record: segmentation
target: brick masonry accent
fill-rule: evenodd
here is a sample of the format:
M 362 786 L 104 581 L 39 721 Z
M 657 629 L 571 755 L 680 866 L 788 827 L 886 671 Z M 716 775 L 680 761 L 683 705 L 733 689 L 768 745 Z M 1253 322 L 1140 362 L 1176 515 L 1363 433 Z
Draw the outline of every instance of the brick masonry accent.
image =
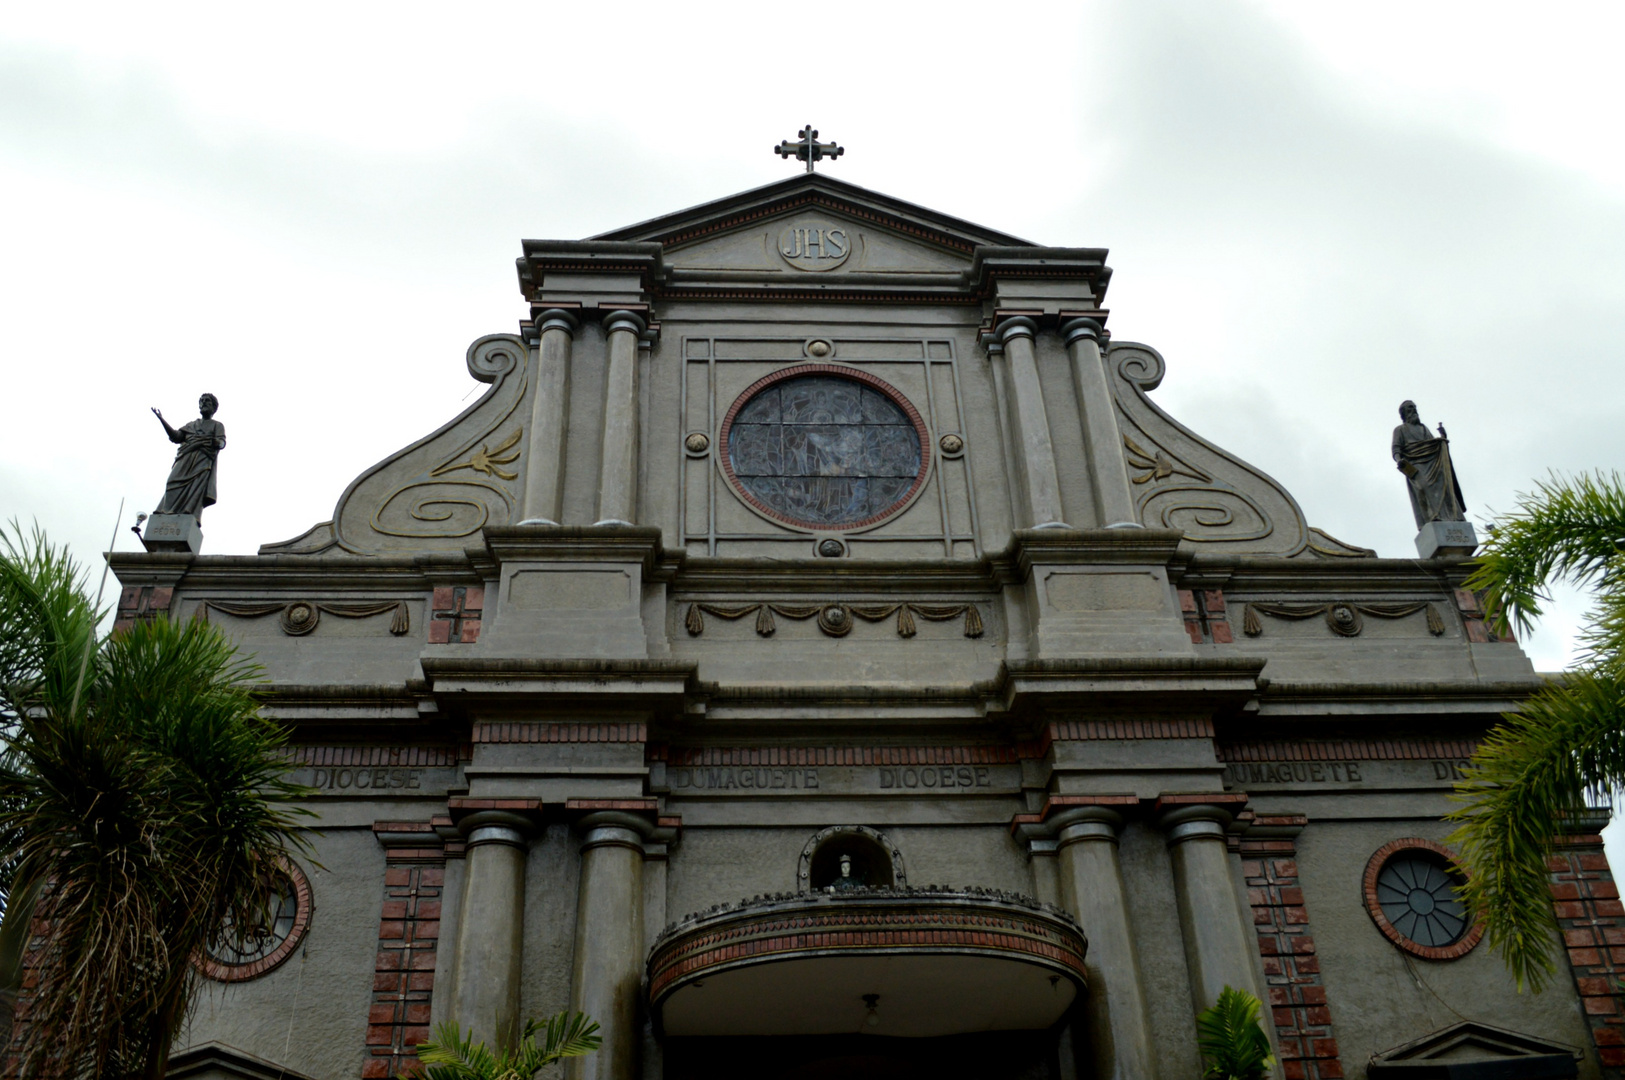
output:
M 427 640 L 429 644 L 460 644 L 477 642 L 482 621 L 484 586 L 438 586 L 433 589 Z
M 1226 762 L 1335 761 L 1361 760 L 1446 760 L 1457 761 L 1470 759 L 1478 747 L 1478 740 L 1382 739 L 1296 740 L 1260 740 L 1222 743 L 1218 748 L 1219 760 Z
M 372 767 L 455 767 L 461 758 L 466 759 L 468 755 L 456 747 L 306 746 L 287 747 L 283 752 L 290 764 L 307 766 Z
M 747 959 L 840 953 L 878 955 L 951 952 L 1022 959 L 1073 972 L 1081 982 L 1084 974 L 1083 938 L 1045 913 L 986 910 L 974 904 L 850 909 L 837 905 L 825 906 L 809 900 L 801 910 L 742 913 L 738 918 L 662 940 L 649 960 L 649 996 L 656 1001 L 674 984 L 718 966 L 734 966 Z
M 658 745 L 649 747 L 648 758 L 675 766 L 802 766 L 996 764 L 1018 762 L 1018 753 L 1015 747 L 726 747 L 674 747 Z
M 1454 596 L 1456 605 L 1462 616 L 1467 637 L 1469 641 L 1477 643 L 1491 643 L 1515 640 L 1509 629 L 1505 634 L 1497 634 L 1490 628 L 1479 596 L 1469 589 L 1455 589 Z
M 472 742 L 480 743 L 642 743 L 647 741 L 647 725 L 642 723 L 545 723 L 523 722 L 477 722 L 473 725 Z
M 1621 1080 L 1625 1075 L 1625 1015 L 1618 981 L 1625 976 L 1625 912 L 1599 835 L 1565 837 L 1549 861 L 1554 908 L 1565 944 L 1568 961 L 1606 1080 Z
M 1253 826 L 1270 826 L 1274 836 L 1239 841 L 1242 864 L 1260 950 L 1282 1069 L 1286 1080 L 1336 1080 L 1345 1076 L 1299 878 L 1294 839 L 1286 833 L 1307 823 L 1300 815 L 1257 815 L 1252 820 Z
M 1483 924 L 1475 924 L 1456 943 L 1441 947 L 1423 945 L 1406 937 L 1391 924 L 1382 910 L 1377 889 L 1378 878 L 1384 866 L 1392 856 L 1405 851 L 1421 851 L 1437 856 L 1452 867 L 1457 862 L 1455 853 L 1441 844 L 1427 839 L 1413 837 L 1392 841 L 1379 848 L 1369 859 L 1363 878 L 1364 901 L 1369 915 L 1381 933 L 1400 949 L 1425 959 L 1439 961 L 1458 959 L 1471 951 L 1484 936 Z
M 1182 589 L 1178 591 L 1182 615 L 1187 633 L 1194 644 L 1229 644 L 1234 642 L 1231 626 L 1228 621 L 1226 604 L 1221 590 L 1192 590 Z
M 168 587 L 130 586 L 122 590 L 117 608 L 115 626 L 116 631 L 128 629 L 137 621 L 149 620 L 160 614 L 168 614 L 173 596 L 173 589 Z
M 443 856 L 432 848 L 418 849 L 390 849 L 386 865 L 373 988 L 366 1036 L 367 1052 L 360 1075 L 366 1080 L 382 1080 L 416 1068 L 415 1047 L 428 1039 L 444 880 Z

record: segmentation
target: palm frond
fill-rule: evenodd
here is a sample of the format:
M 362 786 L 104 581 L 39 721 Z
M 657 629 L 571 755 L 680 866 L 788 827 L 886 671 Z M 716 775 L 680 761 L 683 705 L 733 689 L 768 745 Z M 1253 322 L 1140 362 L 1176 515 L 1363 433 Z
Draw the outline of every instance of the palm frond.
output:
M 1259 1022 L 1261 1007 L 1259 998 L 1226 985 L 1213 1006 L 1199 1013 L 1196 1019 L 1199 1049 L 1208 1064 L 1204 1077 L 1208 1080 L 1260 1080 L 1273 1062 L 1269 1041 Z
M 1464 804 L 1447 818 L 1460 824 L 1451 837 L 1468 878 L 1463 897 L 1485 927 L 1486 938 L 1503 957 L 1519 985 L 1541 990 L 1553 974 L 1557 926 L 1552 903 L 1547 863 L 1555 837 L 1603 791 L 1625 785 L 1625 679 L 1617 672 L 1589 669 L 1568 674 L 1562 682 L 1542 689 L 1486 737 L 1455 797 Z
M 1516 511 L 1497 520 L 1465 587 L 1483 592 L 1488 615 L 1503 632 L 1511 624 L 1527 632 L 1541 614 L 1548 584 L 1565 579 L 1580 584 L 1601 584 L 1611 592 L 1618 592 L 1622 545 L 1625 541 L 1625 482 L 1617 472 L 1595 473 L 1567 478 L 1554 474 L 1529 493 L 1520 494 Z M 1625 637 L 1614 639 L 1613 655 L 1618 656 Z
M 432 1039 L 416 1048 L 422 1075 L 429 1080 L 532 1080 L 541 1069 L 562 1059 L 591 1053 L 600 1047 L 599 1025 L 584 1014 L 565 1011 L 544 1020 L 533 1019 L 526 1022 L 519 1044 L 513 1052 L 494 1052 L 474 1039 L 472 1028 L 464 1035 L 455 1023 L 445 1022 L 435 1028 Z

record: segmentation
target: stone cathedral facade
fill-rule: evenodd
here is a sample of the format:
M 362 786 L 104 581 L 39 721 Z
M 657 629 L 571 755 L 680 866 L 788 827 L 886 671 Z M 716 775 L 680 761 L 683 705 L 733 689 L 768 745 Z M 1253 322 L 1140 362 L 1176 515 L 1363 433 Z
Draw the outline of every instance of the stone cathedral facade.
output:
M 1258 994 L 1283 1077 L 1619 1076 L 1622 1036 L 1613 995 L 1621 910 L 1595 833 L 1566 837 L 1553 877 L 1572 973 L 1540 996 L 1519 995 L 1454 898 L 1445 814 L 1451 782 L 1485 730 L 1540 683 L 1518 644 L 1489 634 L 1459 558 L 1384 559 L 1309 526 L 1290 492 L 1157 407 L 1163 357 L 1109 333 L 1105 250 L 1041 246 L 811 173 L 584 241 L 525 241 L 517 271 L 531 317 L 468 348 L 468 374 L 487 388 L 472 407 L 355 478 L 326 522 L 253 555 L 116 554 L 122 618 L 201 617 L 221 626 L 269 669 L 264 709 L 291 728 L 294 777 L 315 789 L 314 859 L 292 863 L 265 935 L 202 958 L 208 983 L 171 1076 L 345 1079 L 394 1076 L 442 1019 L 508 1043 L 526 1019 L 579 1008 L 603 1024 L 603 1049 L 568 1068 L 575 1080 L 862 1077 L 1192 1078 L 1201 1074 L 1193 1016 L 1229 984 Z

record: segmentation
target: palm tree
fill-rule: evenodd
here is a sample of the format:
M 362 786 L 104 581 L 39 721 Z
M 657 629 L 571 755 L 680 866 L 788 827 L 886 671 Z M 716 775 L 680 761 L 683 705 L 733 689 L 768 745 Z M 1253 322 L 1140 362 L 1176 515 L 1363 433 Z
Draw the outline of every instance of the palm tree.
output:
M 423 1068 L 420 1075 L 430 1080 L 532 1080 L 542 1068 L 565 1058 L 585 1055 L 598 1049 L 601 1043 L 597 1024 L 584 1014 L 565 1011 L 545 1021 L 528 1020 L 520 1042 L 515 1051 L 494 1053 L 481 1042 L 474 1042 L 471 1029 L 465 1037 L 454 1022 L 437 1025 L 433 1040 L 418 1047 L 417 1054 Z
M 1462 893 L 1519 985 L 1541 990 L 1553 973 L 1557 928 L 1546 863 L 1564 826 L 1625 784 L 1625 487 L 1618 472 L 1565 479 L 1556 476 L 1520 498 L 1517 511 L 1498 520 L 1466 586 L 1479 592 L 1496 631 L 1528 630 L 1540 615 L 1550 583 L 1565 580 L 1590 587 L 1595 605 L 1580 639 L 1584 649 L 1573 668 L 1541 689 L 1486 737 L 1455 797 L 1464 804 L 1449 817 L 1461 825 L 1452 836 L 1469 880 Z
M 265 898 L 280 878 L 279 861 L 302 845 L 292 801 L 305 790 L 286 782 L 282 730 L 260 717 L 252 692 L 261 673 L 209 624 L 156 619 L 104 637 L 98 630 L 104 615 L 88 597 L 80 568 L 36 529 L 30 538 L 15 526 L 0 538 L 0 852 L 10 897 L 0 928 L 0 991 L 16 1001 L 26 959 L 38 982 L 17 1006 L 16 1022 L 28 1026 L 20 1048 L 22 1075 L 160 1078 L 165 1070 L 169 1045 L 184 1023 L 199 977 L 192 958 L 230 926 L 252 934 L 264 920 Z

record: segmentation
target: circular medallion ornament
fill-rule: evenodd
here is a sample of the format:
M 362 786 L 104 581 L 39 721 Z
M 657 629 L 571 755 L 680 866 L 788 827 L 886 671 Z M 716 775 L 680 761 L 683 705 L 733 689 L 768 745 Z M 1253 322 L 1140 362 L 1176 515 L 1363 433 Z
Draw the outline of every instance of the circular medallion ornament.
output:
M 276 885 L 266 896 L 259 916 L 253 925 L 242 930 L 228 923 L 204 949 L 197 962 L 205 977 L 224 982 L 246 981 L 260 976 L 279 966 L 297 949 L 309 927 L 312 909 L 312 896 L 308 879 L 292 860 L 283 859 Z
M 1432 960 L 1449 960 L 1467 954 L 1482 938 L 1483 926 L 1474 924 L 1458 892 L 1466 879 L 1455 866 L 1453 853 L 1438 843 L 1420 838 L 1409 838 L 1385 844 L 1369 860 L 1364 878 L 1366 908 L 1380 931 L 1396 946 L 1416 956 Z
M 951 457 L 959 455 L 964 450 L 964 440 L 957 434 L 949 433 L 942 436 L 939 442 L 939 448 L 944 455 Z
M 284 609 L 280 619 L 283 631 L 292 636 L 300 636 L 311 633 L 318 624 L 319 615 L 315 607 L 307 602 L 300 601 L 289 604 Z
M 843 636 L 851 631 L 853 623 L 850 611 L 840 605 L 828 605 L 820 611 L 818 618 L 819 626 L 824 632 L 832 636 Z
M 827 272 L 845 264 L 851 253 L 854 236 L 843 224 L 823 218 L 808 217 L 795 219 L 781 228 L 776 234 L 769 232 L 769 242 L 774 244 L 779 256 L 793 269 L 810 272 Z
M 831 365 L 807 364 L 781 370 L 749 386 L 728 411 L 719 434 L 721 468 L 748 504 L 768 518 L 812 530 L 844 531 L 877 523 L 902 510 L 922 490 L 929 466 L 929 434 L 917 410 L 890 385 L 864 371 Z
M 704 454 L 709 450 L 710 442 L 709 437 L 702 432 L 695 432 L 688 435 L 685 441 L 685 449 L 692 455 L 698 456 Z

